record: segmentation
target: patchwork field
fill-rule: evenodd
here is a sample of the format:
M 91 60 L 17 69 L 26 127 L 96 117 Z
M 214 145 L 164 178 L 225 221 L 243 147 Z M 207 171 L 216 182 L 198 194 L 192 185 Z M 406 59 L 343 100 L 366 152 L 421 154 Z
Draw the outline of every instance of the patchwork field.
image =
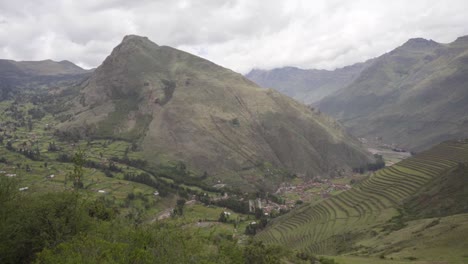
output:
M 393 254 L 395 259 L 407 260 L 424 258 L 423 251 L 429 251 L 431 247 L 443 248 L 443 240 L 433 239 L 433 243 L 427 243 L 419 248 L 411 249 L 415 252 L 400 255 L 388 251 L 388 243 L 402 241 L 397 239 L 389 240 L 387 244 L 371 239 L 378 237 L 386 236 L 390 237 L 394 231 L 405 232 L 404 225 L 401 221 L 401 207 L 403 203 L 413 196 L 422 188 L 431 184 L 434 179 L 449 173 L 468 161 L 468 141 L 449 141 L 441 144 L 433 148 L 377 172 L 350 190 L 341 193 L 317 204 L 304 206 L 292 212 L 273 221 L 269 227 L 257 235 L 257 239 L 270 244 L 279 244 L 295 249 L 314 254 L 336 255 L 352 252 L 358 255 L 375 256 Z M 453 261 L 462 261 L 465 257 L 457 250 L 456 255 L 451 257 Z M 387 245 L 387 248 L 376 248 L 377 241 L 379 245 Z M 460 229 L 463 234 L 468 235 L 468 230 Z
M 79 151 L 83 151 L 86 163 L 83 169 L 83 193 L 91 199 L 100 198 L 108 200 L 125 210 L 137 209 L 146 214 L 148 219 L 153 219 L 155 215 L 173 208 L 180 194 L 189 201 L 189 194 L 204 193 L 213 196 L 220 195 L 209 190 L 202 189 L 206 185 L 200 184 L 195 186 L 189 183 L 175 183 L 173 176 L 179 176 L 178 163 L 166 163 L 157 168 L 149 168 L 143 164 L 143 152 L 133 142 L 115 139 L 90 139 L 64 140 L 56 135 L 57 116 L 43 111 L 40 107 L 28 102 L 6 101 L 0 102 L 0 177 L 10 177 L 16 179 L 25 192 L 47 192 L 71 190 L 73 185 L 70 175 L 74 168 L 73 155 Z M 128 175 L 139 176 L 146 174 L 151 184 L 133 179 L 128 180 Z M 189 171 L 184 170 L 185 176 L 192 176 Z M 218 214 L 215 221 L 222 209 L 218 208 Z

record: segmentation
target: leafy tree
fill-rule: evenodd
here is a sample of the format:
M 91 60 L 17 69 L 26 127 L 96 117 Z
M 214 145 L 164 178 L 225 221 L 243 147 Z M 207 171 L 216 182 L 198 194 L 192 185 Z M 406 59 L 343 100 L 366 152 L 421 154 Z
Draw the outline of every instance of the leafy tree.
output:
M 183 215 L 183 211 L 186 201 L 185 199 L 178 199 L 177 202 L 176 207 L 175 207 L 173 212 L 174 216 L 181 216 Z
M 73 187 L 76 189 L 81 189 L 84 187 L 83 182 L 83 178 L 84 172 L 83 165 L 84 165 L 86 161 L 85 159 L 85 155 L 84 151 L 80 150 L 76 151 L 78 152 L 75 152 L 74 156 L 72 159 L 74 166 L 73 172 L 69 173 L 69 177 L 73 182 Z
M 30 263 L 33 259 L 35 254 L 47 247 L 51 248 L 71 238 L 78 233 L 86 230 L 89 226 L 89 218 L 83 209 L 77 193 L 57 193 L 35 194 L 20 196 L 11 191 L 8 199 L 2 199 L 0 229 L 0 263 Z M 2 187 L 0 187 L 1 191 L 10 188 L 1 183 Z
M 15 148 L 13 147 L 12 142 L 10 139 L 8 142 L 7 140 L 6 149 L 10 151 L 15 151 Z
M 264 216 L 264 212 L 263 209 L 256 209 L 255 212 L 255 217 L 256 219 L 260 219 Z
M 0 210 L 4 209 L 6 205 L 6 203 L 14 199 L 19 194 L 18 191 L 18 181 L 15 179 L 4 177 L 0 177 Z M 1 216 L 7 216 L 2 213 Z
M 257 224 L 255 223 L 250 223 L 250 224 L 246 226 L 245 230 L 245 234 L 248 235 L 252 235 L 252 236 L 256 234 L 257 228 Z
M 229 218 L 229 214 L 228 216 L 224 211 L 222 213 L 221 211 L 220 217 L 219 215 L 218 221 L 224 223 L 228 222 Z
M 57 147 L 55 142 L 53 141 L 51 142 L 49 142 L 48 151 L 51 152 L 55 152 L 59 150 L 59 148 Z
M 117 216 L 118 212 L 118 209 L 114 206 L 113 202 L 107 200 L 102 197 L 98 199 L 88 203 L 86 207 L 88 212 L 88 216 L 94 217 L 101 220 L 109 221 L 113 219 Z
M 261 242 L 251 240 L 244 250 L 244 258 L 246 264 L 277 264 L 281 263 L 281 259 L 286 256 L 285 250 L 278 246 L 270 246 L 266 245 Z
M 46 249 L 38 254 L 37 263 L 134 263 L 214 263 L 243 263 L 242 249 L 233 241 L 223 241 L 217 244 L 200 236 L 193 235 L 190 231 L 182 229 L 170 224 L 157 224 L 141 226 L 136 228 L 123 224 L 113 223 L 109 225 L 98 225 L 98 232 L 89 233 L 77 236 L 72 239 L 61 244 L 57 248 Z

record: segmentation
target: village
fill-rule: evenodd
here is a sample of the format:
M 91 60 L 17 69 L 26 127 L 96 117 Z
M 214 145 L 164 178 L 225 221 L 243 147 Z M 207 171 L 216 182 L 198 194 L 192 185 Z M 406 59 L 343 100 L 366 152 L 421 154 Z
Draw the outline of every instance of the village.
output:
M 325 199 L 342 191 L 348 190 L 352 188 L 349 182 L 351 179 L 344 178 L 334 179 L 320 179 L 316 178 L 312 179 L 308 179 L 300 176 L 292 182 L 285 182 L 281 184 L 274 194 L 276 197 L 281 197 L 282 203 L 273 202 L 272 199 L 257 199 L 256 204 L 258 208 L 262 209 L 265 214 L 270 214 L 274 211 L 280 212 L 284 210 L 289 211 L 289 210 L 298 206 L 305 202 L 314 202 Z

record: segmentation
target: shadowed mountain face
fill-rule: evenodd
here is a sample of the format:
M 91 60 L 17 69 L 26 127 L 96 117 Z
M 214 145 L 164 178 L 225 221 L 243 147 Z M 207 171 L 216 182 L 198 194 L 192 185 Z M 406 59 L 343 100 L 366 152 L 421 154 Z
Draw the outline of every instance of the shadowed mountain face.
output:
M 246 77 L 264 88 L 272 88 L 299 101 L 308 104 L 312 104 L 318 101 L 324 97 L 333 93 L 345 87 L 354 81 L 369 63 L 360 63 L 332 71 L 324 70 L 314 70 L 316 69 L 307 70 L 291 67 L 278 68 L 270 70 L 261 70 L 255 69 L 248 73 Z
M 0 100 L 5 99 L 11 95 L 17 93 L 21 89 L 30 89 L 44 87 L 63 86 L 81 80 L 89 75 L 90 71 L 85 70 L 74 64 L 68 61 L 55 62 L 51 60 L 37 61 L 24 61 L 0 60 Z
M 75 117 L 61 126 L 66 130 L 81 130 L 96 137 L 107 138 L 121 138 L 137 142 L 151 164 L 158 164 L 168 160 L 181 160 L 191 168 L 201 172 L 206 171 L 210 174 L 241 185 L 261 185 L 265 175 L 259 173 L 258 168 L 270 164 L 277 168 L 286 168 L 293 172 L 324 176 L 337 171 L 341 168 L 347 168 L 368 162 L 368 157 L 356 140 L 345 133 L 336 122 L 275 91 L 261 88 L 239 74 L 196 56 L 165 46 L 159 46 L 144 37 L 126 36 L 123 41 L 84 84 L 71 112 Z
M 352 84 L 323 99 L 317 104 L 321 110 L 341 120 L 352 133 L 358 136 L 371 137 L 378 136 L 388 143 L 394 143 L 416 150 L 421 150 L 444 140 L 448 139 L 468 136 L 468 121 L 466 113 L 468 113 L 468 37 L 462 37 L 449 44 L 440 44 L 431 40 L 419 39 L 412 39 L 400 47 L 375 59 L 360 75 Z

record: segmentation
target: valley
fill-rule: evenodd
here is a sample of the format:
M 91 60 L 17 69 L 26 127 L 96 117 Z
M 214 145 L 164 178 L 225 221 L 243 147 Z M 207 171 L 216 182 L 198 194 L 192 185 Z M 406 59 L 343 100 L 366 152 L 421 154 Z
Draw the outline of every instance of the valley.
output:
M 322 264 L 371 263 L 459 264 L 468 262 L 468 141 L 464 122 L 466 36 L 450 44 L 442 44 L 422 39 L 412 39 L 400 47 L 380 57 L 333 71 L 309 70 L 287 67 L 271 71 L 253 70 L 246 76 L 276 89 L 262 88 L 242 75 L 203 58 L 175 48 L 158 45 L 146 37 L 127 34 L 96 69 L 86 70 L 68 61 L 24 61 L 0 60 L 0 263 L 7 263 L 305 263 Z M 448 122 L 457 127 L 441 126 L 439 122 Z M 447 97 L 441 93 L 442 86 L 447 88 Z M 428 121 L 436 115 L 437 122 Z

